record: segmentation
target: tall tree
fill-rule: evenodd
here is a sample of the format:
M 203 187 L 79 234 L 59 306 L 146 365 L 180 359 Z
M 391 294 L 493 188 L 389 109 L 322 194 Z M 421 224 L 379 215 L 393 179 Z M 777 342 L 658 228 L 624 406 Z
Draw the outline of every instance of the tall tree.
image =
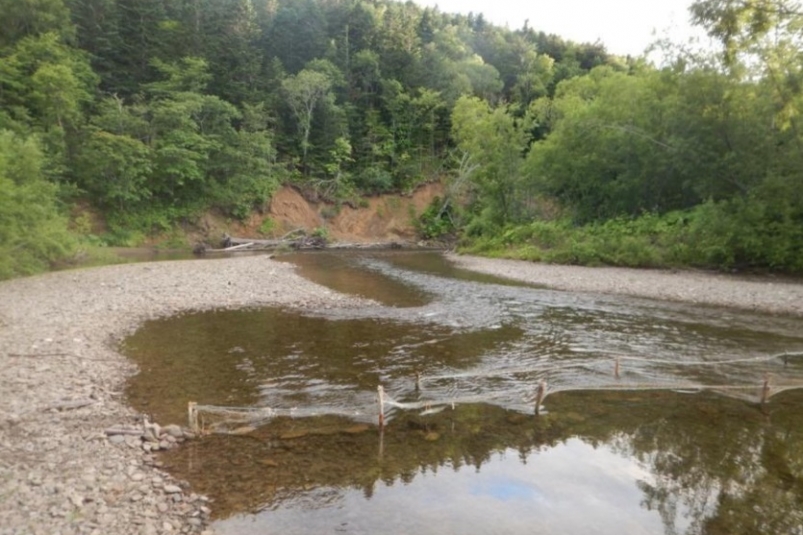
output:
M 286 96 L 287 102 L 291 109 L 296 120 L 301 137 L 300 144 L 302 152 L 302 164 L 306 166 L 309 149 L 310 132 L 312 127 L 313 115 L 316 107 L 328 93 L 332 85 L 331 79 L 324 73 L 308 69 L 303 69 L 296 75 L 289 76 L 283 81 L 282 86 Z
M 471 174 L 471 181 L 479 195 L 477 204 L 484 222 L 498 227 L 507 222 L 520 222 L 523 215 L 524 200 L 519 193 L 524 160 L 522 156 L 528 140 L 527 123 L 516 119 L 503 107 L 491 108 L 487 103 L 475 97 L 461 97 L 456 104 L 452 116 L 452 131 L 458 147 L 464 154 L 469 164 L 477 169 Z

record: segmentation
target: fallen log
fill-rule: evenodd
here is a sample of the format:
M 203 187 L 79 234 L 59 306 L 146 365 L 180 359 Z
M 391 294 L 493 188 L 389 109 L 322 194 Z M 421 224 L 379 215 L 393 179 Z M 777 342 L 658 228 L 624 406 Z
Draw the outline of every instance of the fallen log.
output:
M 277 239 L 263 239 L 241 238 L 225 235 L 220 248 L 196 247 L 195 254 L 250 252 L 268 250 L 272 250 L 283 247 L 296 250 L 329 249 L 337 250 L 396 249 L 417 248 L 415 244 L 395 241 L 387 242 L 348 242 L 330 243 L 322 236 L 308 236 L 303 229 L 296 229 Z
M 225 248 L 221 251 L 225 252 L 229 252 L 250 247 L 254 245 L 254 242 L 244 243 L 246 244 L 237 245 Z
M 46 411 L 49 410 L 56 410 L 60 411 L 77 409 L 81 408 L 98 403 L 98 400 L 88 399 L 81 399 L 77 400 L 69 400 L 56 402 L 46 406 L 42 410 Z
M 289 240 L 283 239 L 278 239 L 266 240 L 246 238 L 226 237 L 223 242 L 224 249 L 230 249 L 234 247 L 245 246 L 245 245 L 266 247 L 277 246 L 287 242 Z
M 346 242 L 327 244 L 326 248 L 329 249 L 402 249 L 412 247 L 408 244 L 401 243 L 393 241 L 395 242 L 373 242 L 369 243 L 359 242 L 350 243 Z

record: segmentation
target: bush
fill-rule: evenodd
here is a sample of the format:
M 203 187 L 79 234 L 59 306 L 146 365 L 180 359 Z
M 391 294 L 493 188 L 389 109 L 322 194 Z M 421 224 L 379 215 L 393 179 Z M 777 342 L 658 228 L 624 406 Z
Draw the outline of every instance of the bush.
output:
M 451 204 L 444 206 L 444 202 L 441 198 L 436 196 L 430 204 L 418 218 L 414 220 L 415 226 L 419 236 L 425 239 L 437 239 L 452 234 L 456 231 L 451 214 Z
M 487 228 L 473 227 L 484 232 L 467 232 L 462 245 L 463 252 L 558 263 L 595 265 L 600 264 L 636 267 L 666 267 L 687 266 L 721 269 L 768 269 L 792 273 L 803 273 L 803 215 L 794 209 L 796 204 L 790 203 L 786 209 L 778 210 L 778 202 L 771 202 L 759 195 L 744 199 L 738 198 L 720 202 L 708 202 L 686 211 L 678 211 L 660 215 L 648 213 L 634 219 L 618 218 L 577 227 L 568 221 L 539 221 L 489 232 Z M 482 218 L 477 218 L 471 223 L 483 222 Z
M 78 247 L 78 240 L 68 230 L 68 218 L 60 212 L 57 200 L 57 187 L 44 178 L 42 169 L 46 162 L 36 137 L 24 139 L 8 131 L 0 131 L 0 279 L 31 274 L 46 270 L 73 257 Z

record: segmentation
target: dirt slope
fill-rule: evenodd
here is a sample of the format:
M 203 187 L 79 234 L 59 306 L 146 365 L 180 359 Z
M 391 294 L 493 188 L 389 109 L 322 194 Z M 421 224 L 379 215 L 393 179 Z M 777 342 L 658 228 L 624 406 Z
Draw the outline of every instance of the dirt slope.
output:
M 367 198 L 367 206 L 356 208 L 344 205 L 337 208 L 334 204 L 308 201 L 294 188 L 287 186 L 277 191 L 271 200 L 269 210 L 263 214 L 254 214 L 242 224 L 217 220 L 211 216 L 205 217 L 202 223 L 208 238 L 214 239 L 224 232 L 240 237 L 280 236 L 292 230 L 302 228 L 310 232 L 323 227 L 331 239 L 341 242 L 356 242 L 363 243 L 408 240 L 415 240 L 413 219 L 422 213 L 435 197 L 443 195 L 443 186 L 437 182 L 423 185 L 410 195 L 385 195 Z

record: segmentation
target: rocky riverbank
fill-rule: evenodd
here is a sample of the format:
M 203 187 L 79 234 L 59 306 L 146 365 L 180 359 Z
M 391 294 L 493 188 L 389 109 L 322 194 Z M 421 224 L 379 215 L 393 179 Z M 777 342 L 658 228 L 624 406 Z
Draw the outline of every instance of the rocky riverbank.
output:
M 185 431 L 176 426 L 158 427 L 125 405 L 123 389 L 126 378 L 135 372 L 135 366 L 114 350 L 118 341 L 145 320 L 191 310 L 272 305 L 307 307 L 348 306 L 359 302 L 306 281 L 294 273 L 292 266 L 260 257 L 119 265 L 50 274 L 0 283 L 0 534 L 87 534 L 108 535 L 212 532 L 206 527 L 211 505 L 205 497 L 194 494 L 185 482 L 175 480 L 161 470 L 153 451 L 169 447 L 186 439 Z
M 618 294 L 655 299 L 725 307 L 777 314 L 803 316 L 803 282 L 768 276 L 764 277 L 744 277 L 710 272 L 651 270 L 610 267 L 590 267 L 542 264 L 523 261 L 452 255 L 447 257 L 458 266 L 467 269 L 560 290 L 609 294 Z

